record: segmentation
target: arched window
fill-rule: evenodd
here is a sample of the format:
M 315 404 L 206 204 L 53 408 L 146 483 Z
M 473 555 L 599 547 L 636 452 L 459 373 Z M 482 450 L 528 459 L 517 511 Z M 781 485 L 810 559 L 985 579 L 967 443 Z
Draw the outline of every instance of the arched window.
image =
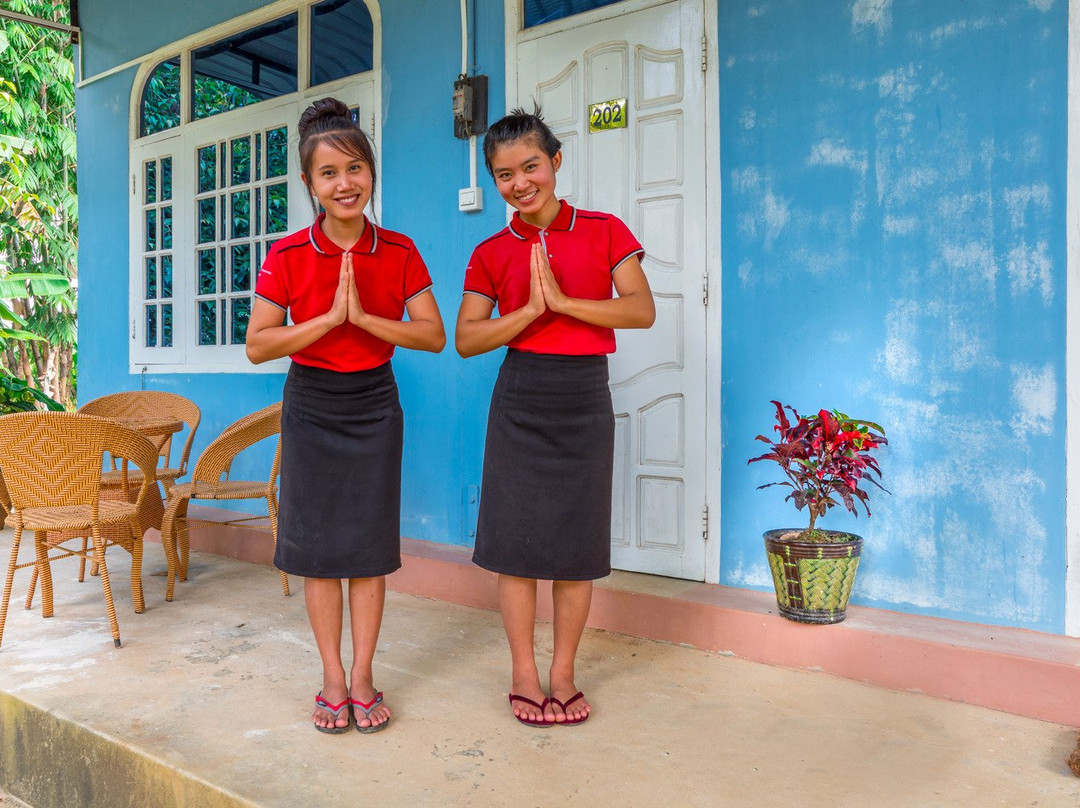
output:
M 178 56 L 158 64 L 145 83 L 142 96 L 140 134 L 145 135 L 153 134 L 179 126 L 181 118 L 180 111 L 180 61 Z

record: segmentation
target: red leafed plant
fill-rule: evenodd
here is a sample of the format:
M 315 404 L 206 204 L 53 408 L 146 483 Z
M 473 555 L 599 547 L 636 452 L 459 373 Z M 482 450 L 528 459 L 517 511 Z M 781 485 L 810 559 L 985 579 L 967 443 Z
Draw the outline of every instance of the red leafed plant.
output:
M 815 521 L 840 502 L 853 514 L 858 515 L 855 503 L 859 500 L 869 517 L 868 494 L 859 486 L 864 480 L 889 493 L 873 476 L 881 477 L 880 467 L 869 451 L 888 443 L 882 427 L 872 422 L 852 418 L 838 411 L 821 410 L 814 416 L 802 416 L 792 407 L 772 401 L 776 408 L 776 424 L 773 429 L 780 435 L 775 441 L 763 435 L 755 437 L 770 446 L 770 451 L 750 459 L 748 463 L 769 460 L 778 463 L 788 479 L 761 485 L 759 489 L 776 485 L 789 486 L 792 490 L 785 499 L 793 501 L 797 509 L 809 508 L 810 525 L 799 538 L 815 540 Z M 795 421 L 789 420 L 785 410 L 789 410 Z

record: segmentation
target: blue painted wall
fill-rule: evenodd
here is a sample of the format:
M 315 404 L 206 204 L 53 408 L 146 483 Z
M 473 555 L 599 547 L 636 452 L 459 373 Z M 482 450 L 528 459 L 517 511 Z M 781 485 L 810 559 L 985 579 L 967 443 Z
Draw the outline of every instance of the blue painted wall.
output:
M 773 478 L 765 467 L 744 464 L 760 447 L 752 437 L 771 428 L 773 397 L 804 410 L 833 407 L 883 423 L 893 444 L 880 457 L 891 496 L 872 493 L 872 520 L 831 514 L 827 525 L 862 532 L 868 540 L 853 602 L 967 620 L 1061 632 L 1064 626 L 1064 351 L 1067 10 L 1064 0 L 1033 0 L 1001 10 L 994 2 L 735 0 L 718 4 L 722 209 L 713 213 L 722 238 L 722 402 L 721 581 L 734 586 L 769 588 L 760 535 L 764 529 L 803 522 L 777 489 L 753 490 Z M 382 224 L 413 236 L 429 264 L 448 331 L 452 333 L 465 261 L 472 246 L 504 224 L 504 206 L 481 167 L 486 209 L 477 215 L 457 212 L 456 190 L 468 184 L 468 147 L 451 136 L 450 88 L 460 68 L 458 3 L 397 0 L 382 5 L 383 67 Z M 205 405 L 197 450 L 231 419 L 279 397 L 283 376 L 248 374 L 131 376 L 127 368 L 127 239 L 128 111 L 134 70 L 89 84 L 77 94 L 82 210 L 80 257 L 80 398 L 144 385 L 186 393 Z M 394 362 L 407 415 L 402 530 L 412 538 L 471 544 L 470 486 L 478 486 L 488 398 L 499 356 L 462 361 L 450 347 L 438 356 L 399 351 Z M 236 0 L 198 0 L 173 20 L 162 2 L 80 2 L 87 76 L 263 4 Z M 475 0 L 475 68 L 491 77 L 489 119 L 502 115 L 505 90 L 502 2 Z
M 771 429 L 773 398 L 806 410 L 834 408 L 884 424 L 892 444 L 879 457 L 892 497 L 872 492 L 872 520 L 831 514 L 826 526 L 856 530 L 868 539 L 852 602 L 968 620 L 1064 631 L 1064 477 L 1065 206 L 1067 10 L 1065 2 L 824 2 L 720 3 L 723 304 L 723 479 L 722 582 L 739 586 L 766 586 L 760 535 L 767 528 L 806 524 L 777 487 L 756 493 L 755 485 L 777 478 L 764 464 L 744 465 L 763 446 L 752 438 Z

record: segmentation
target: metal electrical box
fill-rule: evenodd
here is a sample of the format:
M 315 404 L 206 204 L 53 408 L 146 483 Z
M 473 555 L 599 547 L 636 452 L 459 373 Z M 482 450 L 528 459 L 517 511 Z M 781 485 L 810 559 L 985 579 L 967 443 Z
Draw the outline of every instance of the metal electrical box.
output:
M 455 137 L 462 139 L 487 132 L 487 99 L 488 77 L 484 75 L 469 76 L 459 75 L 453 84 L 452 105 Z

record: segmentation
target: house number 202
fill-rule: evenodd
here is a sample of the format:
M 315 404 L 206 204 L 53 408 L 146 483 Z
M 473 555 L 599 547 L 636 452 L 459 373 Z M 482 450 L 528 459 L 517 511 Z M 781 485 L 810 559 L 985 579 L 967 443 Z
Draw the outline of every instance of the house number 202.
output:
M 627 127 L 627 98 L 620 98 L 596 103 L 589 105 L 589 132 L 596 132 Z

